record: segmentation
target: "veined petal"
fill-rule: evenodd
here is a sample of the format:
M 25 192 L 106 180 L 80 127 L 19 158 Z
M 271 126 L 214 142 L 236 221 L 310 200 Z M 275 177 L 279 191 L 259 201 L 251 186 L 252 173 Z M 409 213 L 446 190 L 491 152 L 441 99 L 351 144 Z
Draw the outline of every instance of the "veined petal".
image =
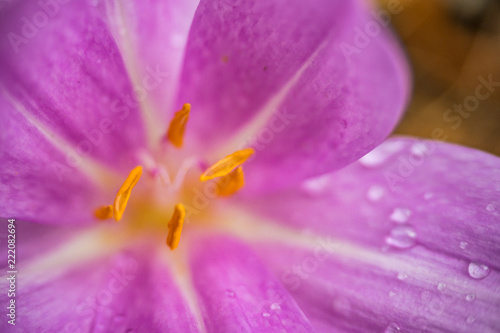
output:
M 109 31 L 97 10 L 87 1 L 76 1 L 61 3 L 55 1 L 43 3 L 35 1 L 25 1 L 15 5 L 2 13 L 0 29 L 5 36 L 0 43 L 0 60 L 3 64 L 0 70 L 0 91 L 11 99 L 20 108 L 76 149 L 81 157 L 92 157 L 108 165 L 125 171 L 135 164 L 134 152 L 145 147 L 144 131 L 135 94 L 126 72 L 121 55 Z
M 330 242 L 321 237 L 313 237 L 310 246 L 306 249 L 296 245 L 286 246 L 278 243 L 266 244 L 259 243 L 256 250 L 286 286 L 317 332 L 365 332 L 370 331 L 387 332 L 497 332 L 500 328 L 500 321 L 497 314 L 500 310 L 500 273 L 496 270 L 483 280 L 473 279 L 467 275 L 468 262 L 419 246 L 407 252 L 383 252 L 363 249 L 356 246 L 344 246 L 334 242 Z
M 141 103 L 148 122 L 148 131 L 158 140 L 165 132 L 171 117 L 186 101 L 179 105 L 174 104 L 179 88 L 178 83 L 188 34 L 199 0 L 156 0 L 152 1 L 127 2 L 119 1 L 107 1 L 103 2 L 106 15 L 106 19 L 109 23 L 111 30 L 124 58 L 128 73 L 135 85 L 143 87 L 147 93 L 144 99 Z
M 291 252 L 274 245 L 273 249 L 265 248 L 265 256 L 277 255 L 273 260 L 282 277 L 294 289 L 305 280 L 303 289 L 294 294 L 315 328 L 338 326 L 344 330 L 365 331 L 370 325 L 381 328 L 396 323 L 404 331 L 417 331 L 424 327 L 431 331 L 498 331 L 500 324 L 497 315 L 500 302 L 500 260 L 496 254 L 500 252 L 500 158 L 468 148 L 427 140 L 396 138 L 387 141 L 359 161 L 335 173 L 309 180 L 296 188 L 262 197 L 248 204 L 251 210 L 264 220 L 284 224 L 311 237 L 307 251 L 299 250 L 293 260 Z M 301 247 L 301 237 L 296 237 L 297 248 Z M 332 305 L 337 294 L 340 304 Z M 266 234 L 276 234 L 270 229 L 266 229 Z M 346 306 L 349 314 L 341 313 Z M 296 273 L 299 268 L 307 272 Z
M 0 230 L 0 243 L 1 249 L 7 253 L 8 249 L 8 239 L 16 239 L 16 244 L 15 252 L 17 260 L 16 265 L 20 262 L 26 262 L 38 259 L 49 253 L 66 242 L 67 242 L 80 233 L 83 233 L 89 229 L 85 227 L 65 226 L 26 222 L 26 221 L 16 219 L 14 223 L 15 229 L 14 235 L 9 232 L 8 225 L 9 223 L 7 218 L 1 218 L 0 223 L 6 226 L 4 230 Z M 4 262 L 0 262 L 0 269 L 7 272 L 7 267 L 9 263 L 6 259 Z
M 255 200 L 245 200 L 252 210 L 298 228 L 305 228 L 378 248 L 386 245 L 386 237 L 390 237 L 392 230 L 410 226 L 416 231 L 415 243 L 465 259 L 482 261 L 500 269 L 500 258 L 491 254 L 500 251 L 500 158 L 468 148 L 434 141 L 405 138 L 394 138 L 387 141 L 356 163 L 335 173 L 309 180 L 292 190 L 271 194 Z
M 304 178 L 345 166 L 371 150 L 389 134 L 402 111 L 408 94 L 408 70 L 399 49 L 391 38 L 370 15 L 361 1 L 274 1 L 247 1 L 231 4 L 221 1 L 202 1 L 196 13 L 189 38 L 181 83 L 182 89 L 177 105 L 187 100 L 193 107 L 186 139 L 191 140 L 204 149 L 218 145 L 221 150 L 214 155 L 222 156 L 246 146 L 252 146 L 256 151 L 255 158 L 249 164 L 247 191 L 262 191 L 293 184 Z M 368 21 L 380 29 L 360 52 L 348 56 L 341 46 L 345 44 L 354 45 L 358 28 L 364 29 Z
M 16 328 L 26 331 L 46 331 L 69 332 L 84 331 L 123 332 L 130 330 L 137 332 L 168 332 L 172 331 L 199 332 L 198 326 L 167 267 L 159 255 L 146 246 L 123 250 L 108 257 L 99 257 L 84 261 L 73 258 L 72 264 L 61 269 L 61 262 L 54 262 L 55 267 L 37 267 L 36 271 L 30 270 L 30 264 L 22 267 L 24 273 L 17 276 L 17 285 L 23 287 L 16 290 Z M 1 321 L 0 328 L 3 332 L 12 327 L 5 321 Z M 1 286 L 7 288 L 7 280 L 2 277 Z M 1 299 L 6 305 L 9 301 L 5 293 Z
M 7 218 L 52 224 L 78 224 L 91 222 L 93 218 L 93 209 L 104 200 L 101 191 L 78 167 L 75 160 L 70 156 L 57 149 L 43 134 L 9 103 L 0 95 L 0 198 L 0 215 Z
M 263 266 L 261 262 L 246 246 L 231 238 L 213 235 L 197 238 L 192 250 L 190 263 L 193 271 L 193 282 L 199 296 L 206 327 L 208 332 L 311 332 L 310 323 L 280 282 Z

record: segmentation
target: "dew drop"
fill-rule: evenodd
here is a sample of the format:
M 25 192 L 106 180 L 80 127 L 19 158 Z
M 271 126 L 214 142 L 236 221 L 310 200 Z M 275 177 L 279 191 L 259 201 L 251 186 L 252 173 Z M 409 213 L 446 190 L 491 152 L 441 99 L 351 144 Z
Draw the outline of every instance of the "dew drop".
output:
M 475 279 L 482 279 L 486 277 L 490 273 L 490 269 L 487 265 L 480 263 L 475 262 L 471 262 L 468 267 L 468 270 L 469 276 Z
M 469 303 L 470 302 L 474 301 L 476 297 L 475 294 L 471 293 L 470 293 L 466 295 L 466 299 Z
M 476 319 L 474 316 L 468 316 L 466 320 L 467 323 L 470 324 L 474 323 Z
M 467 242 L 463 241 L 461 241 L 460 243 L 460 247 L 463 251 L 464 250 L 467 248 L 468 244 Z
M 411 248 L 416 245 L 416 233 L 415 229 L 411 226 L 406 225 L 404 226 L 398 226 L 392 229 L 390 235 L 385 240 L 387 244 L 396 248 L 403 249 Z
M 374 201 L 379 201 L 383 196 L 385 192 L 384 188 L 380 186 L 376 185 L 372 185 L 368 190 L 367 194 L 367 198 L 371 201 L 376 202 Z
M 330 180 L 330 176 L 329 174 L 321 176 L 312 178 L 307 180 L 303 182 L 301 187 L 307 194 L 314 195 L 318 195 L 323 193 L 329 188 Z
M 234 298 L 235 297 L 235 293 L 231 290 L 227 289 L 229 290 L 225 290 L 226 297 L 227 296 L 231 298 Z
M 439 283 L 437 288 L 439 288 L 437 289 L 441 291 L 444 290 L 446 288 L 446 284 L 444 283 Z
M 377 167 L 382 165 L 392 155 L 400 151 L 403 147 L 404 143 L 396 141 L 393 142 L 387 141 L 376 148 L 358 160 L 360 164 L 366 167 L 371 168 Z
M 366 167 L 370 168 L 374 168 L 375 167 L 380 166 L 384 163 L 386 159 L 386 155 L 381 152 L 381 151 L 377 150 L 373 150 L 359 159 L 359 163 Z
M 424 196 L 423 196 L 425 200 L 429 200 L 433 198 L 434 197 L 434 193 L 430 192 L 428 192 L 424 193 Z
M 404 208 L 395 208 L 392 213 L 390 217 L 391 220 L 398 223 L 405 223 L 410 217 L 412 213 L 412 211 L 408 209 Z
M 428 301 L 430 298 L 430 293 L 427 291 L 423 291 L 420 296 L 421 296 L 422 300 Z
M 384 331 L 384 333 L 391 333 L 400 332 L 400 326 L 396 323 L 392 323 L 387 326 L 387 327 Z
M 270 313 L 264 312 L 262 315 L 265 317 L 270 317 Z
M 404 280 L 408 278 L 407 274 L 403 273 L 399 273 L 397 277 L 399 280 Z
M 486 210 L 490 212 L 491 212 L 495 211 L 495 207 L 493 203 L 491 203 L 487 205 Z
M 279 304 L 277 303 L 272 303 L 270 307 L 271 310 L 280 310 L 281 308 Z
M 420 156 L 419 157 L 423 156 L 428 152 L 428 148 L 426 147 L 425 143 L 420 142 L 412 145 L 411 149 L 411 153 L 416 156 Z

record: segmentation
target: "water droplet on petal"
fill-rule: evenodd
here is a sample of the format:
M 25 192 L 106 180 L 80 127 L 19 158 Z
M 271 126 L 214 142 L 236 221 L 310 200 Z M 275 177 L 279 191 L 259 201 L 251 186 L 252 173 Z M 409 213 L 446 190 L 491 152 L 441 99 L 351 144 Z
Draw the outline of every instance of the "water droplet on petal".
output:
M 384 333 L 391 333 L 400 332 L 400 326 L 396 323 L 392 323 L 387 326 L 387 327 L 384 331 Z
M 487 205 L 486 210 L 490 212 L 491 212 L 495 211 L 495 207 L 493 203 L 491 203 Z
M 358 160 L 360 164 L 366 167 L 371 168 L 377 167 L 382 165 L 390 156 L 400 151 L 403 147 L 404 143 L 397 141 L 392 142 L 390 141 L 386 141 L 370 152 L 362 157 L 362 158 Z
M 281 308 L 279 304 L 277 303 L 272 303 L 270 307 L 271 310 L 280 310 Z
M 390 217 L 391 220 L 398 223 L 405 223 L 410 217 L 412 213 L 412 211 L 408 209 L 404 208 L 395 208 L 392 213 Z
M 317 177 L 312 178 L 307 180 L 302 183 L 302 188 L 307 194 L 314 195 L 318 195 L 323 193 L 329 188 L 330 180 L 330 175 L 328 174 Z
M 426 301 L 430 299 L 430 293 L 427 291 L 423 291 L 420 296 L 421 296 L 422 299 Z
M 474 323 L 476 319 L 476 318 L 472 316 L 468 316 L 466 320 L 467 323 L 470 324 Z
M 469 276 L 475 279 L 482 279 L 486 277 L 490 273 L 490 269 L 487 265 L 480 263 L 475 262 L 471 262 L 468 267 L 468 270 Z
M 369 188 L 367 193 L 367 197 L 369 200 L 374 202 L 380 200 L 384 194 L 385 192 L 384 188 L 380 186 L 376 185 L 374 185 Z
M 429 150 L 423 142 L 419 142 L 412 145 L 411 149 L 411 153 L 416 156 L 424 156 L 428 151 Z
M 439 288 L 437 289 L 441 291 L 444 290 L 446 288 L 446 284 L 444 283 L 439 283 L 437 288 Z
M 227 289 L 229 290 L 225 290 L 226 297 L 227 296 L 231 298 L 234 298 L 235 297 L 235 293 L 231 290 Z
M 426 192 L 425 194 L 424 192 L 424 198 L 425 200 L 429 200 L 434 197 L 434 193 L 430 192 Z
M 461 241 L 460 244 L 460 248 L 463 250 L 465 250 L 468 245 L 468 243 L 464 241 Z
M 270 313 L 264 312 L 262 315 L 265 317 L 270 317 Z
M 397 295 L 395 292 L 391 291 L 389 293 L 389 297 L 393 298 L 394 297 Z
M 399 273 L 397 277 L 399 280 L 404 280 L 408 278 L 407 274 L 403 273 Z
M 469 303 L 470 302 L 474 301 L 476 297 L 475 294 L 471 293 L 470 293 L 466 295 L 466 299 Z
M 380 166 L 385 162 L 386 158 L 386 154 L 385 154 L 381 151 L 377 150 L 373 150 L 359 159 L 359 163 L 360 163 L 364 166 L 369 168 L 373 168 L 379 166 Z
M 412 226 L 406 225 L 404 226 L 398 226 L 392 229 L 390 235 L 385 240 L 387 244 L 396 248 L 403 249 L 411 248 L 416 245 L 416 231 Z

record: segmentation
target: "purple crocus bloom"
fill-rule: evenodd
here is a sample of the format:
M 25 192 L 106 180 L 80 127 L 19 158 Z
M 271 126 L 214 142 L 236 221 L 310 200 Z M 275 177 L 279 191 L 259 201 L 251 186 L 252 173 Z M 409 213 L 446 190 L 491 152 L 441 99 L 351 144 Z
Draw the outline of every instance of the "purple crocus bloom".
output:
M 396 124 L 409 97 L 409 70 L 399 47 L 362 1 L 324 0 L 235 0 L 93 1 L 44 0 L 11 2 L 0 13 L 0 128 L 0 216 L 15 220 L 15 263 L 1 262 L 3 272 L 17 270 L 1 279 L 2 332 L 433 332 L 494 332 L 500 330 L 500 212 L 500 159 L 485 153 L 432 140 L 394 138 L 384 141 Z M 436 128 L 435 139 L 443 139 L 445 131 Z

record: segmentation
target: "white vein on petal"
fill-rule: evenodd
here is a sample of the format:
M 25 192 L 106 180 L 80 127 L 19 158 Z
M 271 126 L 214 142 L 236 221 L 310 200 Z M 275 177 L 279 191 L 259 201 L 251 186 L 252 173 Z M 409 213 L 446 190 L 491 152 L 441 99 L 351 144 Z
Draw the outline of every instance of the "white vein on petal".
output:
M 141 81 L 139 77 L 139 63 L 137 56 L 134 52 L 137 48 L 130 35 L 130 26 L 128 26 L 121 1 L 110 0 L 106 2 L 106 13 L 110 22 L 117 22 L 116 26 L 112 24 L 109 26 L 115 40 L 121 52 L 124 63 L 133 87 L 136 86 L 141 86 Z M 150 94 L 148 94 L 144 100 L 139 102 L 139 106 L 145 125 L 145 129 L 148 140 L 149 147 L 155 147 L 159 138 L 163 135 L 166 128 L 166 124 L 163 125 L 157 118 L 155 112 L 153 112 L 154 107 L 151 102 Z M 121 34 L 120 30 L 125 32 Z
M 24 107 L 18 100 L 6 91 L 3 85 L 0 85 L 0 90 L 2 94 L 26 120 L 40 132 L 44 138 L 48 140 L 56 149 L 62 152 L 65 156 L 70 154 L 75 155 L 79 155 L 75 146 L 67 141 L 63 138 L 55 133 L 39 121 L 27 110 Z M 102 185 L 111 184 L 111 181 L 117 176 L 110 169 L 88 155 L 84 157 L 82 157 L 82 162 L 76 168 L 91 179 L 97 185 Z M 28 99 L 30 103 L 32 102 Z
M 412 261 L 405 257 L 394 255 L 390 256 L 388 253 L 365 247 L 359 244 L 343 240 L 333 237 L 316 234 L 312 231 L 306 234 L 265 217 L 255 215 L 245 209 L 225 207 L 226 218 L 216 223 L 208 223 L 211 230 L 218 229 L 223 232 L 227 232 L 251 243 L 271 243 L 284 244 L 294 247 L 314 251 L 320 242 L 334 249 L 331 256 L 356 262 L 362 265 L 378 267 L 388 272 L 402 272 L 423 284 L 434 284 L 438 281 L 446 282 L 449 290 L 458 293 L 463 291 L 461 286 L 474 284 L 474 288 L 477 296 L 481 295 L 482 299 L 490 299 L 494 296 L 489 289 L 471 280 L 468 275 L 443 277 L 443 271 L 435 269 L 435 265 L 429 266 L 427 260 L 415 256 Z M 433 259 L 439 261 L 439 256 Z M 428 287 L 422 286 L 423 288 L 428 289 Z
M 177 287 L 183 298 L 186 302 L 197 323 L 197 327 L 200 333 L 206 333 L 207 331 L 204 322 L 200 305 L 198 300 L 196 291 L 192 281 L 192 272 L 189 267 L 186 252 L 179 248 L 173 254 L 167 252 L 164 248 L 161 253 L 172 274 L 172 278 L 176 284 Z
M 242 148 L 241 144 L 247 141 L 248 138 L 255 137 L 255 135 L 260 130 L 265 127 L 272 117 L 277 111 L 278 107 L 285 101 L 291 91 L 300 80 L 303 75 L 310 66 L 317 58 L 320 53 L 328 45 L 328 36 L 315 50 L 304 63 L 276 94 L 271 97 L 268 101 L 245 126 L 241 129 L 231 138 L 224 140 L 226 142 L 220 148 L 216 149 L 212 157 L 215 159 L 228 155 L 237 150 Z M 247 142 L 251 146 L 252 142 Z

